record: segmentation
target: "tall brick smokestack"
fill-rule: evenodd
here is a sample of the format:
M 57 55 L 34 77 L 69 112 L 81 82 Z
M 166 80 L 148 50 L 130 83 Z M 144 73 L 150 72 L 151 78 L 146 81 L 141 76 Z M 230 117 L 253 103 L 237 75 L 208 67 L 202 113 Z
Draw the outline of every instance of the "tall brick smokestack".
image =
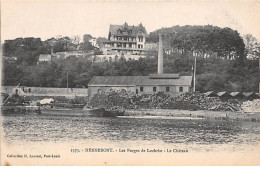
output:
M 158 74 L 163 74 L 163 49 L 162 40 L 162 36 L 163 35 L 159 34 L 159 43 L 158 58 Z

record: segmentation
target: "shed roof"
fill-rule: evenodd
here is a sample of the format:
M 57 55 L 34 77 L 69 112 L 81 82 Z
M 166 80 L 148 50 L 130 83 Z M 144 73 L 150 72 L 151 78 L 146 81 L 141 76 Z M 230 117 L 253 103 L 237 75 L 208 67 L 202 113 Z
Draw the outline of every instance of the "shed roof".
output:
M 217 97 L 218 96 L 217 93 L 216 93 L 213 91 L 209 91 L 203 94 L 210 97 Z
M 192 76 L 181 76 L 177 79 L 150 79 L 149 76 L 94 76 L 88 84 L 88 86 L 143 86 L 155 86 L 153 85 L 160 86 L 170 86 L 174 85 L 187 86 L 191 86 L 192 78 Z
M 226 91 L 222 92 L 219 92 L 216 94 L 220 97 L 225 96 L 229 96 L 231 95 L 227 92 Z
M 150 74 L 149 77 L 151 79 L 178 79 L 179 78 L 179 74 Z
M 230 95 L 234 97 L 237 96 L 242 96 L 244 95 L 240 92 L 231 92 Z
M 245 97 L 256 96 L 257 96 L 256 93 L 252 92 L 243 92 L 243 94 Z

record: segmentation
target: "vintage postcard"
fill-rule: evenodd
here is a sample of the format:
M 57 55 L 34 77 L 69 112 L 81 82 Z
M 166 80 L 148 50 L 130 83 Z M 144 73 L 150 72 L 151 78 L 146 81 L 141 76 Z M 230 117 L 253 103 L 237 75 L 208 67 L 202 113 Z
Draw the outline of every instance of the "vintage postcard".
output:
M 260 71 L 259 61 L 260 51 L 260 0 L 186 0 L 182 1 L 144 0 L 132 0 L 126 1 L 110 0 L 1 0 L 1 112 L 0 116 L 1 144 L 0 165 L 5 166 L 206 166 L 255 166 L 260 165 Z

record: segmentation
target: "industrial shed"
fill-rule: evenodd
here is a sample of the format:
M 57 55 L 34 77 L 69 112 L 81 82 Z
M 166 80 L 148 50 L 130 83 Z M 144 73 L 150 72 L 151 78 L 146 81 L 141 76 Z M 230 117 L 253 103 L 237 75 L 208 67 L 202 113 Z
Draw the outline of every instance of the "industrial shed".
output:
M 192 77 L 193 76 L 180 76 L 177 74 L 164 74 L 160 75 L 156 74 L 158 75 L 142 76 L 94 76 L 88 84 L 88 93 L 89 97 L 91 97 L 95 94 L 102 91 L 104 92 L 108 92 L 112 90 L 123 90 L 123 89 L 128 92 L 133 92 L 137 94 L 151 93 L 162 92 L 166 92 L 173 96 L 178 95 L 182 93 L 189 92 L 191 87 Z

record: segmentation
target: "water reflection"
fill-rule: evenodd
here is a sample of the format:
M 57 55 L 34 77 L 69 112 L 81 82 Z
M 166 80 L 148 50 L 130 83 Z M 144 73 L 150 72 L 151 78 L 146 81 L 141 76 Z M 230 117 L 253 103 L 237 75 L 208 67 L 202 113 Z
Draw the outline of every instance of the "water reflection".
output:
M 111 142 L 121 144 L 130 142 L 139 145 L 146 145 L 147 143 L 162 144 L 165 146 L 172 145 L 201 145 L 232 145 L 232 147 L 240 146 L 253 145 L 260 141 L 259 139 L 260 131 L 260 124 L 258 123 L 235 121 L 218 121 L 182 119 L 128 118 L 108 118 L 86 117 L 73 117 L 57 116 L 35 115 L 12 115 L 1 117 L 4 131 L 4 135 L 6 143 L 11 144 L 17 143 L 40 142 L 69 142 L 73 141 L 98 142 Z

